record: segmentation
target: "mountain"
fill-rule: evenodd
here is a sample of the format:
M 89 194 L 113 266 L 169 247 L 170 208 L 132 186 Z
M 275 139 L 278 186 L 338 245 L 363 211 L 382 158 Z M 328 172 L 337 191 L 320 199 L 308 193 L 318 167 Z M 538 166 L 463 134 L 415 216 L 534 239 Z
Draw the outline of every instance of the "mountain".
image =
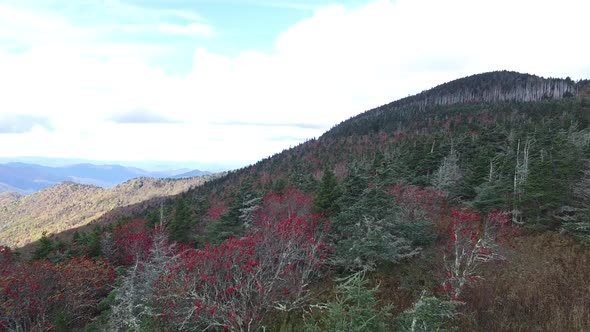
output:
M 582 171 L 590 166 L 585 163 L 590 136 L 590 114 L 588 102 L 590 98 L 590 80 L 574 82 L 570 79 L 545 78 L 505 70 L 474 75 L 446 83 L 423 92 L 362 113 L 335 126 L 323 135 L 244 168 L 233 171 L 188 192 L 182 196 L 195 206 L 220 204 L 227 207 L 232 205 L 238 192 L 245 189 L 259 195 L 292 186 L 309 193 L 317 193 L 323 173 L 328 169 L 334 172 L 341 186 L 352 175 L 359 176 L 366 181 L 387 185 L 400 184 L 423 187 L 434 186 L 445 190 L 449 196 L 470 206 L 486 210 L 494 209 L 510 211 L 519 222 L 526 220 L 529 227 L 558 228 L 565 208 L 574 220 L 582 218 L 580 198 L 574 194 L 575 184 L 584 179 Z M 450 187 L 440 182 L 442 165 L 456 154 L 461 183 Z M 203 222 L 205 210 L 195 208 L 194 223 Z M 197 233 L 207 232 L 202 224 L 194 228 Z
M 365 112 L 340 123 L 319 137 L 165 199 L 152 199 L 112 210 L 92 223 L 96 228 L 66 245 L 78 250 L 100 239 L 116 239 L 100 253 L 101 258 L 123 268 L 136 266 L 121 275 L 110 300 L 112 310 L 104 308 L 91 323 L 93 330 L 108 330 L 109 324 L 148 326 L 163 330 L 205 330 L 215 326 L 229 330 L 249 330 L 264 326 L 269 330 L 348 330 L 389 331 L 393 330 L 526 331 L 590 331 L 590 291 L 587 278 L 590 265 L 590 81 L 539 77 L 515 72 L 501 71 L 469 76 Z M 128 308 L 147 308 L 145 312 L 163 312 L 162 316 L 122 314 Z M 13 207 L 31 196 L 0 198 Z M 69 255 L 66 249 L 48 258 L 59 260 Z M 164 225 L 164 234 L 152 229 L 157 221 Z M 134 221 L 120 225 L 113 222 L 126 216 Z M 46 241 L 37 243 L 37 249 L 52 248 Z M 84 191 L 102 190 L 90 186 Z
M 23 195 L 20 194 L 15 192 L 4 192 L 0 193 L 0 206 L 5 206 L 9 205 L 13 203 L 23 196 Z
M 187 173 L 187 169 L 150 172 L 139 168 L 116 165 L 101 165 L 85 163 L 54 167 L 18 162 L 12 162 L 4 164 L 0 164 L 0 192 L 7 191 L 13 191 L 23 193 L 31 193 L 65 181 L 71 181 L 76 183 L 93 185 L 105 188 L 109 188 L 128 180 L 139 177 L 148 177 L 169 178 L 174 177 L 180 173 Z M 207 172 L 202 172 L 198 170 L 194 170 L 190 172 L 196 176 L 210 174 Z M 185 175 L 181 177 L 190 177 L 190 175 Z
M 248 232 L 249 215 L 245 212 L 267 207 L 255 200 L 274 195 L 290 198 L 292 187 L 312 196 L 315 210 L 330 217 L 333 273 L 364 266 L 376 270 L 373 281 L 381 286 L 380 297 L 394 301 L 396 317 L 418 305 L 422 291 L 445 298 L 439 289 L 449 262 L 443 254 L 453 257 L 448 248 L 449 232 L 455 214 L 466 220 L 491 218 L 498 213 L 523 234 L 514 240 L 515 249 L 506 254 L 514 263 L 490 263 L 488 268 L 480 267 L 462 296 L 461 316 L 452 323 L 463 331 L 522 330 L 584 330 L 590 328 L 590 311 L 581 299 L 590 297 L 590 291 L 581 291 L 585 284 L 577 276 L 586 275 L 590 270 L 575 262 L 589 262 L 590 253 L 580 245 L 590 239 L 590 197 L 587 190 L 590 181 L 590 81 L 547 78 L 513 72 L 502 71 L 475 75 L 440 85 L 417 95 L 369 110 L 338 124 L 322 136 L 206 183 L 168 201 L 166 205 L 171 210 L 183 211 L 189 206 L 189 217 L 170 219 L 169 229 L 183 229 L 172 235 L 175 240 L 219 243 L 222 239 Z M 147 217 L 156 211 L 148 209 L 132 216 Z M 537 310 L 539 298 L 552 298 L 542 303 L 543 310 Z M 511 232 L 505 231 L 497 236 L 510 236 Z M 475 211 L 469 215 L 457 211 Z M 470 234 L 467 227 L 460 234 Z M 295 322 L 294 330 L 303 328 Z
M 175 176 L 171 176 L 171 178 L 179 179 L 182 178 L 193 177 L 198 176 L 209 175 L 212 173 L 205 171 L 196 170 L 193 170 L 186 172 L 174 175 Z
M 197 177 L 181 179 L 158 179 L 142 177 L 127 181 L 112 188 L 107 189 L 96 186 L 71 182 L 64 182 L 25 196 L 14 193 L 0 193 L 0 244 L 18 247 L 38 239 L 43 232 L 56 233 L 84 225 L 114 209 L 134 204 L 151 199 L 155 199 L 180 193 L 197 186 L 206 181 L 205 177 Z

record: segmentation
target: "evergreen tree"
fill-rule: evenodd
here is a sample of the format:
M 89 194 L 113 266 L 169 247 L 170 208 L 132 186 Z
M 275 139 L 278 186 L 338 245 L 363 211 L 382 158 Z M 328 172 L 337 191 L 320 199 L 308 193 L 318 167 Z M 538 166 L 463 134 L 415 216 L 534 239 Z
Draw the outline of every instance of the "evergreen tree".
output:
M 368 182 L 366 177 L 358 167 L 350 167 L 348 174 L 343 183 L 343 190 L 340 199 L 339 205 L 343 207 L 349 207 L 355 204 L 360 198 L 363 193 L 367 188 Z
M 47 232 L 42 232 L 42 236 L 39 240 L 36 248 L 34 252 L 33 253 L 33 259 L 36 260 L 46 259 L 49 255 L 54 249 L 54 245 L 53 240 L 52 240 L 47 236 Z
M 334 173 L 330 168 L 326 167 L 324 170 L 318 193 L 314 201 L 314 208 L 316 212 L 321 213 L 329 217 L 335 215 L 341 210 L 338 201 L 341 195 L 341 191 Z
M 258 208 L 258 204 L 260 200 L 252 191 L 252 182 L 248 179 L 241 184 L 237 193 L 233 195 L 232 204 L 225 213 L 221 215 L 220 220 L 210 223 L 207 227 L 207 237 L 206 241 L 214 244 L 218 244 L 231 237 L 240 236 L 243 230 L 253 222 L 255 212 Z
M 317 318 L 312 316 L 312 321 L 306 324 L 306 330 L 311 331 L 346 332 L 383 331 L 387 331 L 385 323 L 391 316 L 391 306 L 385 306 L 380 309 L 376 309 L 377 300 L 376 296 L 377 288 L 368 288 L 368 283 L 364 276 L 365 272 L 358 272 L 337 281 L 341 282 L 336 286 L 337 294 L 336 299 L 330 302 L 316 306 L 326 309 Z
M 410 332 L 451 331 L 456 330 L 449 326 L 451 321 L 457 314 L 457 309 L 458 303 L 453 301 L 447 301 L 439 299 L 433 296 L 427 296 L 423 293 L 413 307 L 405 311 L 397 318 L 398 330 Z
M 182 195 L 178 195 L 175 200 L 174 211 L 174 215 L 171 221 L 168 226 L 169 233 L 172 240 L 183 243 L 189 243 L 192 239 L 191 231 L 192 227 L 192 214 L 189 206 L 186 201 L 186 198 Z

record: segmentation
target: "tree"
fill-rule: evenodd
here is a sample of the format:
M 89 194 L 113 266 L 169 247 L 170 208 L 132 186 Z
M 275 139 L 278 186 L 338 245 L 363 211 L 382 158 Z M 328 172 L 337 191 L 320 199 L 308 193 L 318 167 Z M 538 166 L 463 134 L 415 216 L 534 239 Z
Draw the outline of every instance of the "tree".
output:
M 365 216 L 347 228 L 350 233 L 348 237 L 338 241 L 336 251 L 337 255 L 335 259 L 336 264 L 351 270 L 374 270 L 378 261 L 386 261 L 396 263 L 403 259 L 415 256 L 420 252 L 420 248 L 413 247 L 412 242 L 397 234 L 396 235 L 395 226 L 386 219 L 376 219 L 369 216 Z
M 39 240 L 36 248 L 34 252 L 33 253 L 33 259 L 36 260 L 46 259 L 49 255 L 54 249 L 54 244 L 52 239 L 51 239 L 47 236 L 47 232 L 42 232 L 42 236 Z
M 259 208 L 259 204 L 260 198 L 255 195 L 251 189 L 251 182 L 246 179 L 240 186 L 239 190 L 233 195 L 232 204 L 225 212 L 221 214 L 219 220 L 214 221 L 207 225 L 207 237 L 205 242 L 215 245 L 219 244 L 223 241 L 231 237 L 237 237 L 241 235 L 245 229 L 252 225 L 255 213 Z
M 336 287 L 336 298 L 332 301 L 326 303 L 313 305 L 310 307 L 320 309 L 321 313 L 311 316 L 310 322 L 306 322 L 306 330 L 311 331 L 344 332 L 383 331 L 387 331 L 385 323 L 391 316 L 391 312 L 392 306 L 388 305 L 377 310 L 377 302 L 376 294 L 379 287 L 368 288 L 364 270 L 341 279 L 336 280 L 340 283 Z
M 452 220 L 448 229 L 449 236 L 448 240 L 447 251 L 444 256 L 445 262 L 446 277 L 442 287 L 454 300 L 458 299 L 466 286 L 480 279 L 481 265 L 489 262 L 506 259 L 501 252 L 504 247 L 512 245 L 511 240 L 517 233 L 516 229 L 510 224 L 510 217 L 506 214 L 495 211 L 489 214 L 486 219 L 482 220 L 478 212 L 465 210 L 455 210 L 452 214 Z
M 334 173 L 330 168 L 326 167 L 324 170 L 320 185 L 319 190 L 315 199 L 314 200 L 314 208 L 316 212 L 324 214 L 329 217 L 334 215 L 338 213 L 340 209 L 338 204 L 338 200 L 341 195 L 341 191 Z
M 413 307 L 405 311 L 397 317 L 397 326 L 399 331 L 408 332 L 415 332 L 448 331 L 449 321 L 453 319 L 457 314 L 458 303 L 454 301 L 446 301 L 433 296 L 427 296 L 424 291 L 418 300 L 414 303 Z
M 147 323 L 157 320 L 162 310 L 156 300 L 156 292 L 158 288 L 157 281 L 165 276 L 170 266 L 176 264 L 178 257 L 175 246 L 167 241 L 168 235 L 164 232 L 163 228 L 157 227 L 153 237 L 153 243 L 149 249 L 149 254 L 145 256 L 137 256 L 134 262 L 123 276 L 119 279 L 119 283 L 114 291 L 115 295 L 108 321 L 109 330 L 118 331 L 122 330 L 129 331 L 143 331 Z
M 340 198 L 339 206 L 344 207 L 349 207 L 355 204 L 359 199 L 368 185 L 368 181 L 365 175 L 356 167 L 350 168 L 347 176 L 344 181 L 343 186 L 342 194 Z
M 463 174 L 459 166 L 459 156 L 453 146 L 449 153 L 443 160 L 437 171 L 433 174 L 432 185 L 439 190 L 449 193 L 454 193 L 458 187 L 463 177 Z
M 192 214 L 189 206 L 187 203 L 187 199 L 182 195 L 176 196 L 174 207 L 174 215 L 168 226 L 167 226 L 170 237 L 173 240 L 182 243 L 187 243 L 191 241 Z
M 153 239 L 151 234 L 151 230 L 147 227 L 147 221 L 143 219 L 135 219 L 131 221 L 114 228 L 112 235 L 112 240 L 114 241 L 115 253 L 115 262 L 119 265 L 125 265 L 129 266 L 139 260 L 144 261 L 146 256 L 149 255 L 149 250 L 152 245 Z
M 373 270 L 379 261 L 396 263 L 403 259 L 415 256 L 421 251 L 420 245 L 431 244 L 435 239 L 433 219 L 439 218 L 442 202 L 442 194 L 432 188 L 424 189 L 399 185 L 386 188 L 373 185 L 362 193 L 357 200 L 334 218 L 334 231 L 332 239 L 335 251 L 334 263 L 346 269 L 356 270 L 360 269 Z

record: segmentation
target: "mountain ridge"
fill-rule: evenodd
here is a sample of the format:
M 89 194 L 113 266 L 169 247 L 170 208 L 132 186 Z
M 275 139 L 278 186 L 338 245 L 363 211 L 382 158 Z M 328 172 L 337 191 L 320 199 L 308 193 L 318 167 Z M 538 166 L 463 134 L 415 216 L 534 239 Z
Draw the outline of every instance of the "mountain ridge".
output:
M 62 166 L 46 166 L 21 162 L 9 162 L 0 165 L 0 192 L 7 191 L 13 191 L 25 194 L 37 191 L 65 181 L 72 181 L 77 183 L 94 185 L 105 188 L 113 187 L 128 180 L 139 177 L 170 178 L 174 177 L 179 174 L 188 172 L 184 169 L 165 171 L 148 171 L 135 167 L 128 167 L 115 164 L 110 164 L 100 165 L 88 163 L 84 163 Z M 197 170 L 190 171 L 190 176 L 198 176 L 212 174 L 208 172 Z
M 180 193 L 199 185 L 206 181 L 208 177 L 198 177 L 178 179 L 161 179 L 141 177 L 126 181 L 112 188 L 107 189 L 97 186 L 66 181 L 28 195 L 21 195 L 17 193 L 0 193 L 0 242 L 5 245 L 18 247 L 38 239 L 43 232 L 52 233 L 57 233 L 85 225 L 116 208 L 139 203 L 148 200 Z
M 529 74 L 503 70 L 477 74 L 450 81 L 421 92 L 366 111 L 341 122 L 322 135 L 326 137 L 332 137 L 345 134 L 341 132 L 343 127 L 352 122 L 368 121 L 374 117 L 399 115 L 404 112 L 423 112 L 437 107 L 476 103 L 486 103 L 491 104 L 509 102 L 531 102 L 549 99 L 554 100 L 576 97 L 580 95 L 586 96 L 590 95 L 590 85 L 586 79 L 575 82 L 569 78 L 546 78 Z

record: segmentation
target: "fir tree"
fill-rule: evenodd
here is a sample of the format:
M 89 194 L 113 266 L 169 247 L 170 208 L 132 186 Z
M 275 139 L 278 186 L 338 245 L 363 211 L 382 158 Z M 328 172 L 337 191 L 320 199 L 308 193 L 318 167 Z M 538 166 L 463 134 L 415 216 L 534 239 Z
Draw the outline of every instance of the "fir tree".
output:
M 314 201 L 314 208 L 316 212 L 321 213 L 329 217 L 337 214 L 340 210 L 338 200 L 341 195 L 341 191 L 334 173 L 330 168 L 326 167 L 324 170 L 318 193 Z

